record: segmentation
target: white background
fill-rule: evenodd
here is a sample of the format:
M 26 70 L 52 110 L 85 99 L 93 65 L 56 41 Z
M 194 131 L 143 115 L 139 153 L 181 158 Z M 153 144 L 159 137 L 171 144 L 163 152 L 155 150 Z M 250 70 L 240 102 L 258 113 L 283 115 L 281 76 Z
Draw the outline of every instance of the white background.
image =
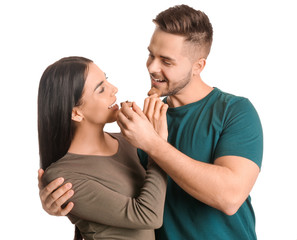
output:
M 297 239 L 296 155 L 297 119 L 296 109 L 297 101 L 295 84 L 297 64 L 296 7 L 293 0 L 267 1 L 253 0 L 245 1 L 227 0 L 175 1 L 171 0 L 129 1 L 73 1 L 11 1 L 0 2 L 0 56 L 1 106 L 0 110 L 1 162 L 0 174 L 1 194 L 0 214 L 2 219 L 0 239 L 72 239 L 74 226 L 65 218 L 48 216 L 42 209 L 39 199 L 37 184 L 37 172 L 39 165 L 36 110 L 38 84 L 42 73 L 47 66 L 60 58 L 73 55 L 85 56 L 93 60 L 108 76 L 110 81 L 119 88 L 118 101 L 134 100 L 141 106 L 150 86 L 149 79 L 145 65 L 148 53 L 147 48 L 154 26 L 151 20 L 161 11 L 176 4 L 184 3 L 203 11 L 209 16 L 214 28 L 214 40 L 212 50 L 202 77 L 205 82 L 224 91 L 247 97 L 251 100 L 261 117 L 264 133 L 264 154 L 262 170 L 251 195 L 256 215 L 257 232 L 259 240 L 284 239 Z M 118 131 L 116 124 L 112 124 L 105 129 L 111 131 Z

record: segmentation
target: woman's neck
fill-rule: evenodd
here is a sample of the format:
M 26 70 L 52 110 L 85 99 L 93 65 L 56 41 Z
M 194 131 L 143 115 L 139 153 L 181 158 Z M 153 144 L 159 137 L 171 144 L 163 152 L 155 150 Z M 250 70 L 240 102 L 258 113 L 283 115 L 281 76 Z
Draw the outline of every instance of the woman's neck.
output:
M 104 126 L 100 127 L 96 126 L 97 127 L 91 127 L 82 124 L 76 128 L 75 133 L 68 152 L 73 153 L 85 155 L 97 155 L 108 156 L 112 155 L 116 153 L 118 148 L 118 144 L 117 140 L 113 138 L 108 134 L 103 131 Z

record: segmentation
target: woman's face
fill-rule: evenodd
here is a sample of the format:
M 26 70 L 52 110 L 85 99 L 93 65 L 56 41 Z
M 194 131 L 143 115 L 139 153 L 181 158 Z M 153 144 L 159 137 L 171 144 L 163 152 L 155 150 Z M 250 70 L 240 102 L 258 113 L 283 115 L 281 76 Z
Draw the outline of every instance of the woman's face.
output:
M 79 107 L 80 112 L 83 114 L 83 118 L 87 123 L 99 125 L 104 125 L 105 123 L 114 122 L 117 116 L 117 112 L 119 108 L 116 102 L 116 98 L 115 94 L 117 93 L 118 89 L 107 81 L 105 74 L 102 71 L 96 64 L 90 63 L 82 97 L 82 103 Z

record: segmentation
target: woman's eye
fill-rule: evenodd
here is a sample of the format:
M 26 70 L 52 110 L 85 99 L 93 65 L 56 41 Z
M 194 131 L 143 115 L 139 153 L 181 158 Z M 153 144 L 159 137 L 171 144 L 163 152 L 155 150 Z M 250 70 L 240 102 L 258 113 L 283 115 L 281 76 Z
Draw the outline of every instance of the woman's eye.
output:
M 100 93 L 104 92 L 104 88 L 105 89 L 103 86 L 99 92 Z

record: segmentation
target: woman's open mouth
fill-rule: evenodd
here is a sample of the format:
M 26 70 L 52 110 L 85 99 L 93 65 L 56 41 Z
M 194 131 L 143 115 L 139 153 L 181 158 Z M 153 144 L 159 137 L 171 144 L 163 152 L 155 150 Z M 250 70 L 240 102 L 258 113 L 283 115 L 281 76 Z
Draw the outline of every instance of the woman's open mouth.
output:
M 117 104 L 116 99 L 115 102 L 109 106 L 108 105 L 108 109 L 114 109 L 112 108 L 117 109 L 119 108 Z

